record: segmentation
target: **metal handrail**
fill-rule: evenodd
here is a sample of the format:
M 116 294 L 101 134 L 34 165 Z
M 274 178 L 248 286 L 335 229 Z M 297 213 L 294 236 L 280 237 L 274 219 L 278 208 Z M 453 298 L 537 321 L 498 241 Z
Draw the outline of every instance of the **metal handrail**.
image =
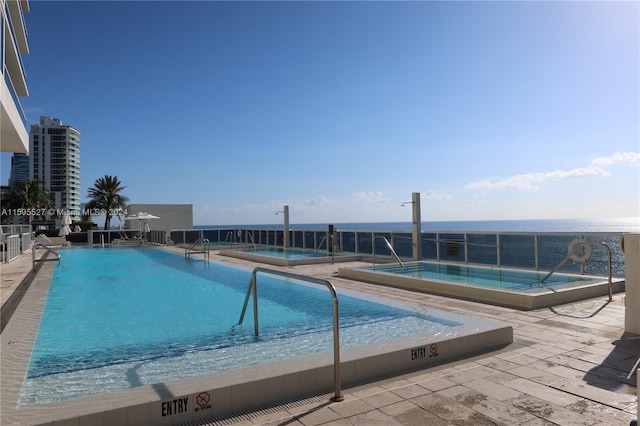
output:
M 35 258 L 35 252 L 36 248 L 43 248 L 49 253 L 53 254 L 57 258 L 55 259 L 39 259 L 39 261 L 42 261 L 57 260 L 59 265 L 61 261 L 59 253 L 53 250 L 43 243 L 35 243 L 32 247 L 32 267 L 33 271 L 37 270 L 35 266 L 37 262 Z
M 233 240 L 233 232 L 227 232 L 224 242 L 225 243 L 230 243 L 228 244 L 232 245 L 234 241 Z
M 375 239 L 383 239 L 393 255 L 399 264 L 404 268 L 404 264 L 399 257 L 395 251 L 393 247 L 386 237 L 382 236 L 375 236 L 374 240 L 375 242 Z M 372 245 L 373 259 L 373 263 L 375 266 L 375 244 Z
M 586 245 L 591 246 L 599 245 L 603 246 L 607 249 L 608 253 L 608 284 L 609 302 L 611 302 L 613 298 L 612 279 L 612 254 L 611 249 L 606 243 L 602 242 L 590 242 L 582 240 L 576 248 L 581 248 Z M 540 282 L 543 283 L 547 279 L 569 260 L 574 253 L 569 253 L 564 259 L 543 278 Z
M 317 284 L 325 285 L 330 292 L 333 300 L 333 334 L 334 356 L 334 395 L 330 400 L 335 402 L 342 401 L 344 398 L 341 393 L 340 362 L 339 329 L 339 304 L 336 290 L 332 283 L 326 280 L 313 277 L 294 274 L 283 271 L 269 269 L 260 267 L 255 267 L 251 275 L 251 278 L 238 324 L 239 326 L 243 322 L 250 296 L 253 291 L 254 330 L 256 338 L 259 334 L 258 321 L 257 277 L 259 272 Z
M 252 233 L 247 231 L 246 234 L 249 238 L 250 239 L 253 246 L 254 250 L 257 250 L 257 247 L 252 235 Z
M 190 257 L 191 254 L 201 253 L 205 255 L 203 256 L 209 258 L 210 256 L 209 249 L 210 251 L 209 244 L 209 239 L 205 238 L 199 238 L 187 248 L 185 250 L 185 259 Z M 198 244 L 202 244 L 202 250 L 193 250 Z
M 327 235 L 324 235 L 320 242 L 315 249 L 314 253 L 316 253 L 320 250 L 320 246 L 321 248 L 323 241 L 324 243 L 327 238 Z M 327 244 L 327 249 L 329 248 L 328 245 L 328 241 Z

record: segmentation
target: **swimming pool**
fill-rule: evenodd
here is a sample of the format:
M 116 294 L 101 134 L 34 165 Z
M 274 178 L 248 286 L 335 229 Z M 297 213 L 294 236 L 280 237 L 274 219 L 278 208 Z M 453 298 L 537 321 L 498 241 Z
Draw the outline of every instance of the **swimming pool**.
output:
M 542 282 L 548 272 L 513 269 L 472 266 L 462 264 L 440 263 L 422 261 L 402 264 L 393 263 L 355 268 L 340 268 L 338 274 L 342 277 L 441 295 L 524 309 L 537 309 L 608 294 L 608 281 L 602 277 L 555 273 Z M 624 280 L 616 279 L 613 283 L 613 292 L 624 292 Z
M 334 253 L 327 252 L 326 250 L 317 250 L 293 248 L 259 246 L 255 248 L 244 248 L 229 250 L 221 250 L 218 254 L 278 266 L 289 266 L 326 263 L 335 262 L 345 262 L 361 260 L 362 256 L 350 253 L 344 253 L 340 252 Z
M 138 248 L 68 249 L 63 251 L 61 266 L 43 265 L 53 271 L 49 289 L 40 285 L 29 289 L 24 301 L 31 311 L 34 298 L 42 297 L 46 302 L 15 413 L 23 422 L 26 415 L 48 413 L 49 407 L 82 407 L 84 414 L 105 411 L 104 401 L 109 401 L 109 409 L 122 407 L 142 413 L 151 421 L 164 416 L 164 406 L 183 397 L 185 412 L 172 413 L 185 421 L 193 417 L 214 415 L 331 388 L 331 309 L 331 301 L 326 292 L 298 282 L 264 278 L 260 285 L 260 339 L 254 338 L 249 320 L 242 326 L 236 325 L 248 284 L 250 271 L 205 261 L 185 261 L 184 256 L 147 247 Z M 396 304 L 354 293 L 340 292 L 341 342 L 343 383 L 353 383 L 384 374 L 418 368 L 449 359 L 507 344 L 512 340 L 511 327 L 434 310 L 409 310 L 410 306 Z M 193 401 L 206 393 L 216 404 L 194 407 Z M 12 329 L 13 318 L 3 333 L 9 339 L 28 336 Z M 13 346 L 7 346 L 2 352 L 10 357 Z M 426 356 L 434 348 L 436 357 Z
M 179 379 L 187 377 L 331 350 L 332 306 L 325 293 L 313 287 L 269 278 L 262 280 L 260 290 L 260 340 L 254 339 L 250 316 L 243 325 L 237 325 L 249 280 L 248 271 L 214 263 L 206 266 L 190 264 L 174 254 L 157 250 L 79 249 L 64 252 L 64 263 L 55 271 L 33 352 L 22 399 L 23 404 L 43 403 L 90 394 Z M 350 347 L 423 332 L 434 333 L 461 324 L 352 297 L 343 294 L 340 298 L 341 309 L 342 347 Z M 72 381 L 73 387 L 60 385 Z

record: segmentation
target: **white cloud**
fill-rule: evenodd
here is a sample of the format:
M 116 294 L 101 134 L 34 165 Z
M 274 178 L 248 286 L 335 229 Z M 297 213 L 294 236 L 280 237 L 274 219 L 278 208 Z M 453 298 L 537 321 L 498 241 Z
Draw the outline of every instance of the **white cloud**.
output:
M 546 181 L 553 180 L 558 180 L 575 177 L 594 176 L 607 176 L 611 174 L 599 167 L 593 166 L 571 169 L 569 170 L 559 170 L 543 173 L 532 173 L 516 175 L 503 179 L 494 181 L 487 179 L 471 182 L 464 188 L 469 189 L 503 189 L 508 188 L 531 189 L 539 189 L 540 184 Z
M 304 202 L 304 205 L 312 206 L 319 205 L 325 205 L 329 204 L 329 199 L 324 196 L 320 195 L 315 197 Z
M 390 200 L 385 193 L 379 191 L 377 192 L 360 192 L 353 194 L 353 198 L 355 201 L 362 202 L 385 203 Z
M 422 198 L 428 201 L 439 202 L 447 202 L 451 201 L 453 197 L 450 194 L 446 193 L 440 193 L 434 190 L 427 190 L 427 192 L 426 193 L 422 195 Z
M 640 153 L 636 152 L 615 152 L 612 156 L 608 157 L 600 157 L 593 160 L 591 164 L 602 166 L 614 164 L 628 164 L 640 166 Z

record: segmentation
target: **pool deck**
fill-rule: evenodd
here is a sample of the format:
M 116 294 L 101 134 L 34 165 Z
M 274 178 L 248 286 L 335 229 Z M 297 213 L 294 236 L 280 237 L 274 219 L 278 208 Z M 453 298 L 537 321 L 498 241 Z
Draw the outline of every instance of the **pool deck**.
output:
M 355 387 L 343 389 L 344 401 L 329 403 L 327 395 L 295 401 L 201 424 L 220 425 L 429 425 L 629 425 L 637 416 L 636 371 L 640 357 L 640 335 L 624 335 L 624 293 L 615 294 L 612 303 L 601 297 L 549 308 L 525 311 L 362 283 L 336 277 L 338 265 L 325 264 L 288 267 L 269 267 L 330 280 L 337 288 L 350 289 L 469 316 L 508 323 L 513 326 L 514 343 L 500 350 Z M 27 252 L 11 263 L 0 265 L 0 294 L 4 324 L 10 306 L 5 306 L 5 302 L 15 303 L 11 296 L 20 294 L 20 283 L 31 278 L 31 255 Z M 248 268 L 263 266 L 244 260 L 212 255 L 211 260 Z M 76 420 L 49 423 L 57 425 L 75 425 L 84 424 Z M 1 346 L 14 343 L 0 335 Z M 362 266 L 363 262 L 352 262 L 351 266 Z M 2 395 L 2 407 L 4 412 L 6 398 Z M 5 393 L 4 376 L 1 388 Z

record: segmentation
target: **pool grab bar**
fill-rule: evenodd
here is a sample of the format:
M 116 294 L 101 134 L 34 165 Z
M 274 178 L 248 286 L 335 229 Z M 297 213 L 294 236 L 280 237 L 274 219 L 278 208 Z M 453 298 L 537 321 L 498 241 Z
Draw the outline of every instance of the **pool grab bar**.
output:
M 233 237 L 234 233 L 230 232 L 227 232 L 224 242 L 225 243 L 233 244 Z
M 613 297 L 612 282 L 612 253 L 610 247 L 606 243 L 602 242 L 589 242 L 582 240 L 580 240 L 575 248 L 580 249 L 584 246 L 593 246 L 598 245 L 602 246 L 606 248 L 608 252 L 608 301 L 611 302 Z M 547 279 L 554 273 L 575 254 L 571 251 L 564 259 L 543 278 L 540 282 L 543 283 Z M 583 260 L 586 262 L 587 258 Z
M 399 257 L 391 244 L 386 237 L 382 236 L 377 236 L 373 239 L 383 239 L 387 246 L 390 250 L 392 254 L 400 265 L 404 268 L 404 264 Z M 375 244 L 373 244 L 373 263 L 375 266 Z
M 209 240 L 206 238 L 199 238 L 186 249 L 185 250 L 185 259 L 190 257 L 191 253 L 192 254 L 202 253 L 205 258 L 209 258 L 210 254 L 209 253 L 210 248 L 209 247 Z M 202 244 L 202 250 L 195 250 L 195 248 L 198 244 Z
M 260 272 L 292 279 L 309 282 L 326 286 L 330 292 L 333 300 L 333 335 L 334 357 L 334 395 L 330 400 L 334 402 L 338 402 L 344 400 L 341 391 L 340 362 L 339 329 L 339 304 L 336 290 L 332 283 L 327 280 L 275 270 L 259 267 L 255 267 L 251 275 L 251 278 L 238 324 L 239 326 L 243 322 L 251 293 L 253 293 L 254 331 L 256 337 L 259 337 L 258 318 L 257 279 L 257 274 Z
M 314 253 L 317 253 L 320 249 L 320 248 L 327 238 L 327 235 L 324 235 L 317 247 L 315 249 Z
M 254 240 L 251 232 L 246 232 L 246 234 L 249 238 L 250 239 L 253 246 L 254 250 L 257 250 L 257 248 L 256 244 Z
M 35 266 L 37 262 L 35 258 L 35 250 L 38 248 L 43 248 L 49 253 L 53 254 L 56 258 L 54 259 L 40 259 L 37 261 L 49 261 L 53 260 L 53 261 L 57 260 L 59 265 L 61 261 L 59 253 L 53 250 L 43 243 L 37 242 L 39 243 L 35 243 L 32 247 L 32 267 L 34 272 L 37 268 Z

